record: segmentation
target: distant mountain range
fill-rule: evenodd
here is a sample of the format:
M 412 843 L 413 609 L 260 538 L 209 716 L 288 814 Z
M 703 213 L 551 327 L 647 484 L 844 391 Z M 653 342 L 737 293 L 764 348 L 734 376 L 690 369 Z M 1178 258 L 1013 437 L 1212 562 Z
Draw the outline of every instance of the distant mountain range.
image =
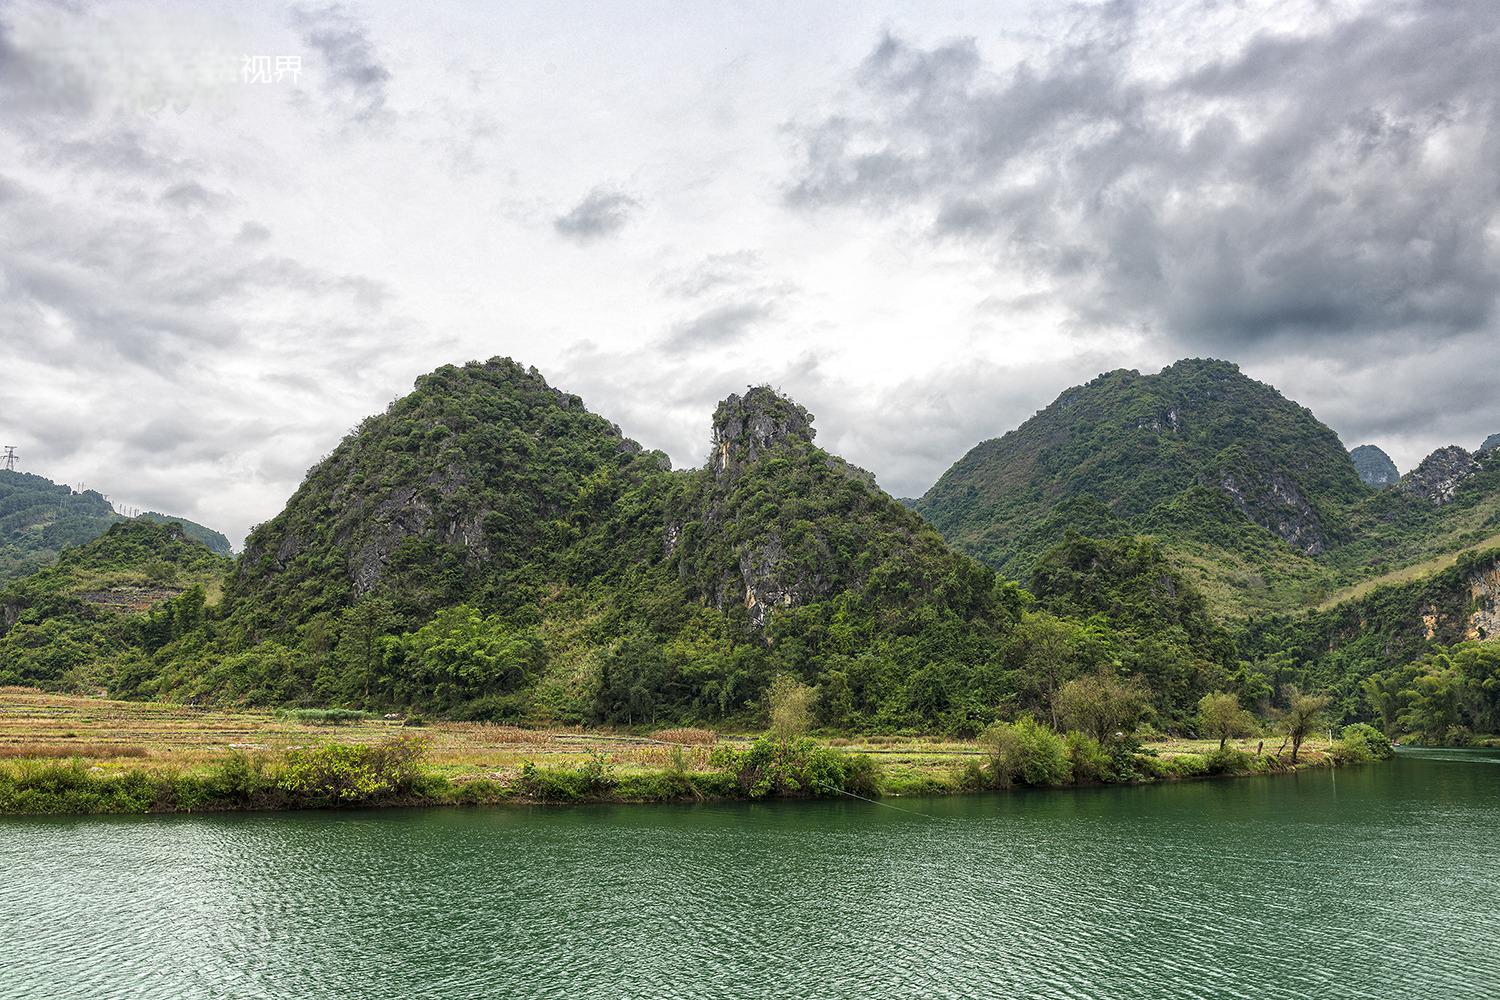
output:
M 90 490 L 80 492 L 37 475 L 0 469 L 0 583 L 20 577 L 52 564 L 64 548 L 82 544 L 100 536 L 112 525 L 126 520 L 100 493 Z M 174 522 L 182 525 L 188 536 L 201 542 L 217 553 L 228 556 L 232 549 L 225 535 L 184 518 L 151 512 L 138 515 L 143 520 L 159 523 Z
M 1386 455 L 1370 445 L 1346 453 L 1336 434 L 1305 409 L 1223 361 L 1187 359 L 1152 375 L 1117 370 L 1070 390 L 1014 431 L 975 446 L 914 504 L 956 547 L 1024 580 L 1038 556 L 1070 531 L 1103 537 L 1140 534 L 1157 537 L 1173 561 L 1206 592 L 1216 613 L 1227 619 L 1316 607 L 1339 591 L 1413 564 L 1469 549 L 1500 533 L 1500 463 L 1453 446 L 1437 450 L 1403 478 Z

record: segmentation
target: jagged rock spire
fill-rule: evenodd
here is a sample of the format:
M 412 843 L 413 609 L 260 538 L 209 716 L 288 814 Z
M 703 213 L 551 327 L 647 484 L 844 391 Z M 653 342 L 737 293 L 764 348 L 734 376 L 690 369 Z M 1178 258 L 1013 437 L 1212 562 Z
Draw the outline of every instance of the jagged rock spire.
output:
M 713 452 L 709 461 L 716 476 L 730 474 L 765 453 L 788 441 L 811 442 L 815 434 L 812 413 L 769 386 L 752 386 L 743 396 L 732 394 L 718 405 L 714 413 L 712 430 Z

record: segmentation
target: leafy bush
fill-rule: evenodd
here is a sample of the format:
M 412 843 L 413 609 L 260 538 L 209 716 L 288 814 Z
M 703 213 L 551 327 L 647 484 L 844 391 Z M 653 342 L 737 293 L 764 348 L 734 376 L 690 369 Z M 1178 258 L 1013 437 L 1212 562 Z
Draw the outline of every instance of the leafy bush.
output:
M 341 805 L 366 804 L 392 798 L 418 790 L 422 780 L 418 765 L 425 752 L 423 741 L 414 737 L 404 737 L 373 745 L 328 744 L 316 747 L 289 751 L 277 784 L 281 790 L 315 804 Z
M 22 761 L 0 768 L 0 813 L 31 814 L 67 813 L 79 814 L 100 813 L 142 813 L 147 811 L 162 797 L 161 781 L 144 771 L 132 771 L 119 775 L 104 775 L 92 770 L 80 760 L 65 761 Z
M 345 708 L 293 708 L 284 710 L 279 713 L 282 718 L 307 724 L 317 724 L 338 725 L 363 720 L 370 716 L 367 712 Z
M 1114 780 L 1114 761 L 1096 738 L 1073 729 L 1064 738 L 1068 758 L 1071 766 L 1073 783 L 1081 784 L 1107 782 Z
M 809 738 L 783 739 L 767 736 L 759 739 L 745 752 L 721 746 L 710 756 L 710 766 L 734 775 L 741 792 L 751 798 L 832 796 L 842 793 L 871 797 L 879 794 L 878 767 L 868 755 L 853 755 L 822 746 Z
M 1395 754 L 1389 738 L 1369 724 L 1355 723 L 1343 728 L 1340 739 L 1330 748 L 1329 753 L 1335 763 L 1340 765 L 1357 764 L 1389 759 Z
M 524 762 L 516 784 L 517 790 L 526 797 L 542 801 L 572 801 L 606 796 L 617 786 L 618 782 L 613 773 L 611 762 L 605 754 L 596 752 L 579 768 L 554 768 L 538 767 L 529 761 Z
M 995 723 L 982 734 L 981 741 L 988 751 L 990 783 L 995 787 L 1006 788 L 1017 782 L 1032 786 L 1052 786 L 1065 784 L 1072 779 L 1072 768 L 1063 740 L 1057 733 L 1027 715 L 1012 723 Z
M 1371 760 L 1389 760 L 1394 756 L 1395 752 L 1390 740 L 1385 734 L 1369 724 L 1355 723 L 1343 727 L 1340 737 L 1340 746 L 1352 748 L 1358 746 L 1368 753 Z
M 281 793 L 275 781 L 267 775 L 263 758 L 236 751 L 213 766 L 204 774 L 179 774 L 171 783 L 172 807 L 181 810 L 244 808 L 260 804 L 283 804 L 278 801 L 268 802 L 274 797 L 279 801 Z
M 1222 747 L 1205 756 L 1208 774 L 1241 774 L 1249 772 L 1253 769 L 1254 755 L 1226 747 Z

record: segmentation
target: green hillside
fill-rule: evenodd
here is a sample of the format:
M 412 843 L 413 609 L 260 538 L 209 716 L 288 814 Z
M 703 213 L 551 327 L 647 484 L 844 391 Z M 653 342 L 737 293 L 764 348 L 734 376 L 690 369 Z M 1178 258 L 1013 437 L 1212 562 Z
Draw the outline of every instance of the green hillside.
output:
M 1500 733 L 1500 644 L 1492 641 L 1500 637 L 1500 547 L 1466 553 L 1441 570 L 1380 585 L 1341 603 L 1306 614 L 1284 614 L 1249 624 L 1240 637 L 1243 655 L 1273 682 L 1290 678 L 1335 694 L 1339 711 L 1350 716 L 1370 715 L 1392 733 L 1410 733 L 1430 742 L 1465 742 L 1468 733 Z
M 21 577 L 52 563 L 63 548 L 83 543 L 98 537 L 119 519 L 108 502 L 97 492 L 74 493 L 71 488 L 31 474 L 0 470 L 0 582 Z
M 181 525 L 187 537 L 199 542 L 218 555 L 232 556 L 232 547 L 227 537 L 220 532 L 182 517 L 174 515 L 167 515 L 152 511 L 138 514 L 135 519 L 158 524 L 169 524 L 173 523 Z
M 941 477 L 916 506 L 952 543 L 1010 575 L 1025 576 L 1040 553 L 1071 529 L 1089 535 L 1153 534 L 1223 609 L 1256 610 L 1301 600 L 1315 573 L 1314 559 L 1350 538 L 1349 511 L 1369 494 L 1337 436 L 1300 406 L 1226 362 L 1189 359 L 1151 376 L 1116 370 L 1068 391 L 1016 430 L 976 446 Z
M 61 684 L 91 690 L 136 667 L 143 652 L 165 645 L 174 633 L 197 627 L 204 617 L 206 603 L 218 595 L 231 562 L 188 537 L 178 524 L 157 525 L 141 521 L 120 521 L 110 526 L 100 537 L 62 552 L 55 564 L 0 589 L 0 684 Z
M 1071 530 L 1098 537 L 1145 535 L 1155 538 L 1171 563 L 1204 591 L 1217 617 L 1235 619 L 1314 607 L 1364 580 L 1471 548 L 1500 530 L 1500 465 L 1455 448 L 1440 449 L 1400 481 L 1380 489 L 1365 483 L 1355 461 L 1363 462 L 1365 478 L 1384 479 L 1378 448 L 1346 453 L 1335 434 L 1305 409 L 1222 361 L 1188 359 L 1151 376 L 1117 370 L 1068 391 L 1018 429 L 974 447 L 915 505 L 954 545 L 1008 574 L 1025 577 L 1041 553 Z

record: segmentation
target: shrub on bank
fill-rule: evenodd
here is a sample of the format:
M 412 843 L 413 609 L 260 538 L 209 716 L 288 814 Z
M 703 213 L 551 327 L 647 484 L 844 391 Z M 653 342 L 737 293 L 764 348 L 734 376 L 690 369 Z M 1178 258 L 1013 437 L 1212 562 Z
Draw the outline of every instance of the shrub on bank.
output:
M 159 799 L 159 782 L 148 772 L 138 770 L 105 777 L 79 760 L 65 761 L 19 761 L 0 770 L 0 813 L 33 814 L 65 813 L 80 814 L 109 813 L 144 813 Z
M 188 773 L 175 776 L 171 781 L 172 802 L 162 806 L 189 811 L 208 809 L 239 809 L 275 804 L 281 799 L 276 782 L 267 772 L 264 759 L 237 751 L 202 773 Z
M 1072 779 L 1075 784 L 1087 784 L 1113 781 L 1115 777 L 1114 764 L 1112 757 L 1095 738 L 1087 734 L 1075 730 L 1068 733 L 1065 738 L 1065 747 L 1072 771 Z
M 1394 756 L 1394 750 L 1389 739 L 1375 727 L 1362 723 L 1356 723 L 1343 727 L 1340 738 L 1328 751 L 1337 764 L 1367 763 L 1377 760 L 1387 760 Z
M 879 772 L 874 760 L 867 755 L 850 754 L 820 745 L 810 738 L 780 738 L 766 736 L 757 740 L 749 750 L 742 751 L 720 746 L 710 757 L 710 766 L 734 777 L 740 793 L 750 798 L 831 796 L 844 793 L 870 798 L 879 794 Z
M 1205 759 L 1207 766 L 1206 773 L 1214 775 L 1251 773 L 1255 768 L 1254 764 L 1256 759 L 1253 755 L 1226 745 L 1206 755 Z
M 341 805 L 368 804 L 419 792 L 423 784 L 423 777 L 418 765 L 424 753 L 424 745 L 418 737 L 404 737 L 373 745 L 328 744 L 317 747 L 288 751 L 277 785 L 292 798 L 316 805 Z
M 595 753 L 579 768 L 554 768 L 538 767 L 528 760 L 524 763 L 516 783 L 518 794 L 540 801 L 574 801 L 582 799 L 602 797 L 615 788 L 617 782 L 607 755 Z
M 988 776 L 991 787 L 1004 789 L 1018 783 L 1030 786 L 1053 786 L 1065 784 L 1073 780 L 1073 770 L 1063 738 L 1028 715 L 1012 723 L 995 723 L 985 730 L 980 739 L 988 754 Z

